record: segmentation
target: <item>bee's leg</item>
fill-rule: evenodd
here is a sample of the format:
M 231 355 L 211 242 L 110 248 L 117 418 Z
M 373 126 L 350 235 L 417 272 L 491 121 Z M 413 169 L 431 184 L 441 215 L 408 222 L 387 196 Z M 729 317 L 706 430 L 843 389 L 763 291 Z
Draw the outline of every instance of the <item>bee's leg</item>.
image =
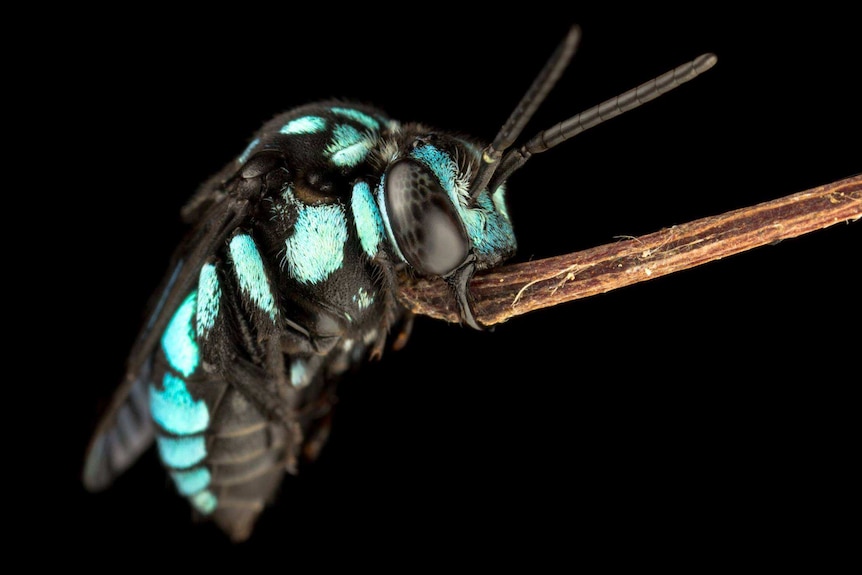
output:
M 472 309 L 472 304 L 469 292 L 469 283 L 475 272 L 475 260 L 471 258 L 468 262 L 457 269 L 450 275 L 445 278 L 452 290 L 457 304 L 461 322 L 477 330 L 483 331 L 485 328 L 479 325 L 475 318 Z
M 376 360 L 381 358 L 388 339 L 389 333 L 393 326 L 397 326 L 398 330 L 392 344 L 393 349 L 401 349 L 406 343 L 412 330 L 413 316 L 412 312 L 405 310 L 397 300 L 398 281 L 396 267 L 382 251 L 372 260 L 380 273 L 381 292 L 384 299 L 384 311 L 381 318 L 378 337 L 371 346 L 370 358 Z

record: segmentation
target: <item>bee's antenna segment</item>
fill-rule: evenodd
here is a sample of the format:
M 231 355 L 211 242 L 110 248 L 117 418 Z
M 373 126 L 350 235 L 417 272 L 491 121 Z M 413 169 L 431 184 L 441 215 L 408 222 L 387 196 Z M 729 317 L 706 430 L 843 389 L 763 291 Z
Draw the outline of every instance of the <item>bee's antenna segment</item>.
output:
M 493 190 L 503 182 L 516 170 L 523 166 L 530 157 L 534 154 L 546 151 L 584 131 L 635 108 L 693 79 L 716 64 L 717 58 L 715 54 L 706 53 L 693 60 L 675 68 L 622 94 L 584 111 L 539 133 L 518 149 L 513 149 L 506 153 L 494 171 L 489 188 Z
M 499 166 L 499 162 L 504 152 L 512 146 L 547 95 L 557 81 L 575 53 L 581 35 L 579 26 L 573 26 L 548 61 L 527 92 L 520 101 L 491 144 L 482 150 L 480 166 L 470 185 L 470 205 L 474 204 L 478 196 L 485 187 Z

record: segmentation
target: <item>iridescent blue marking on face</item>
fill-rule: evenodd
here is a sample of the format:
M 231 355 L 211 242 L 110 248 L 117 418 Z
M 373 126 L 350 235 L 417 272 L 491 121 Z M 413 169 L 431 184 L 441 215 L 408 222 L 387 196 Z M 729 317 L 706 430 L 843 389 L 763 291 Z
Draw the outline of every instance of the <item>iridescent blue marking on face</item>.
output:
M 361 124 L 370 130 L 377 131 L 380 129 L 380 124 L 376 119 L 361 111 L 351 108 L 334 107 L 330 110 L 336 114 L 353 120 Z
M 297 359 L 292 361 L 290 365 L 290 377 L 291 383 L 294 387 L 299 388 L 303 387 L 309 383 L 307 365 L 305 361 Z
M 230 242 L 230 252 L 242 292 L 274 321 L 277 314 L 277 310 L 269 281 L 267 277 L 261 256 L 253 239 L 248 234 L 237 234 Z
M 357 293 L 352 296 L 352 300 L 357 306 L 360 310 L 364 310 L 368 308 L 374 301 L 374 296 L 366 291 L 363 287 L 359 287 Z
M 318 116 L 305 116 L 290 121 L 280 129 L 280 133 L 287 135 L 316 133 L 322 131 L 326 128 L 326 119 Z
M 504 207 L 505 199 L 505 187 L 501 186 L 495 191 L 493 202 L 486 188 L 480 193 L 473 208 L 468 208 L 469 198 L 469 174 L 462 174 L 453 158 L 433 145 L 427 144 L 415 148 L 411 153 L 413 157 L 421 161 L 433 172 L 455 207 L 466 229 L 474 250 L 481 255 L 493 255 L 514 250 L 516 241 L 508 214 Z
M 216 508 L 218 504 L 217 498 L 213 493 L 207 490 L 198 493 L 189 498 L 191 505 L 198 511 L 205 515 L 211 514 Z
M 296 199 L 289 187 L 282 196 L 295 206 L 297 215 L 292 235 L 285 242 L 285 254 L 282 264 L 291 276 L 302 283 L 311 284 L 323 281 L 343 265 L 344 249 L 347 238 L 347 222 L 343 207 L 338 204 L 326 204 L 310 206 Z
M 184 376 L 189 376 L 194 372 L 199 362 L 199 349 L 194 337 L 193 317 L 195 317 L 197 292 L 191 292 L 178 308 L 164 332 L 161 341 L 162 348 L 168 361 L 173 368 Z
M 175 435 L 188 435 L 202 432 L 206 430 L 209 424 L 209 414 L 208 409 L 204 401 L 194 399 L 188 391 L 184 380 L 167 372 L 163 377 L 162 390 L 157 389 L 155 385 L 150 384 L 150 408 L 153 419 L 165 430 Z
M 411 151 L 411 155 L 422 162 L 432 171 L 439 181 L 444 190 L 451 196 L 453 192 L 460 192 L 467 196 L 467 188 L 469 181 L 465 178 L 461 177 L 457 164 L 450 155 L 430 144 L 425 144 L 416 147 Z
M 218 315 L 221 295 L 221 291 L 215 267 L 213 264 L 205 264 L 201 269 L 198 285 L 196 324 L 196 332 L 199 338 L 206 338 L 213 326 Z
M 374 138 L 364 134 L 351 125 L 339 124 L 332 129 L 332 139 L 326 150 L 334 165 L 340 167 L 354 167 L 364 160 L 374 143 Z
M 492 193 L 492 202 L 496 211 L 500 212 L 508 222 L 510 219 L 507 206 L 505 200 L 506 184 L 504 182 Z
M 381 216 L 372 196 L 369 185 L 361 180 L 354 185 L 351 201 L 351 207 L 355 226 L 364 252 L 370 257 L 374 257 L 379 250 L 379 245 L 383 236 L 383 224 Z
M 260 142 L 260 138 L 254 138 L 249 144 L 240 156 L 239 155 L 238 162 L 244 164 L 247 160 L 250 155 Z
M 505 183 L 497 188 L 492 198 L 486 189 L 477 197 L 477 207 L 482 209 L 463 210 L 463 215 L 466 226 L 476 251 L 482 254 L 492 254 L 508 252 L 515 249 L 516 241 L 511 223 L 506 209 L 499 206 L 505 205 Z
M 180 494 L 186 496 L 190 496 L 203 490 L 209 486 L 211 479 L 210 471 L 204 467 L 198 467 L 190 470 L 178 471 L 172 471 L 170 474 L 174 481 Z
M 158 452 L 161 459 L 166 466 L 176 468 L 184 468 L 191 467 L 201 462 L 206 457 L 206 450 L 205 441 L 203 435 L 181 437 L 177 438 L 161 436 L 159 434 L 156 438 Z

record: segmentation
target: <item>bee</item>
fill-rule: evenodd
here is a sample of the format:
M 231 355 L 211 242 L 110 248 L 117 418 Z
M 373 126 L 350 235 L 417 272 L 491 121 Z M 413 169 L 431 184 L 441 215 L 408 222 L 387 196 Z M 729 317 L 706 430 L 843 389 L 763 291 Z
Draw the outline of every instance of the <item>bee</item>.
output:
M 375 107 L 344 100 L 326 100 L 297 107 L 268 121 L 236 158 L 202 185 L 181 211 L 190 231 L 178 247 L 128 359 L 126 376 L 94 433 L 85 460 L 83 482 L 92 492 L 105 489 L 153 444 L 179 495 L 185 497 L 196 514 L 212 521 L 234 541 L 246 540 L 287 474 L 296 474 L 303 462 L 315 460 L 327 441 L 340 380 L 389 347 L 403 347 L 409 336 L 414 315 L 398 302 L 399 274 L 440 278 L 448 284 L 463 325 L 484 329 L 474 313 L 468 281 L 478 272 L 499 266 L 516 253 L 517 243 L 506 203 L 507 179 L 531 158 L 596 125 L 655 98 L 711 68 L 717 57 L 708 53 L 638 87 L 542 131 L 519 146 L 516 141 L 573 56 L 581 35 L 573 26 L 491 143 L 417 123 L 397 121 Z

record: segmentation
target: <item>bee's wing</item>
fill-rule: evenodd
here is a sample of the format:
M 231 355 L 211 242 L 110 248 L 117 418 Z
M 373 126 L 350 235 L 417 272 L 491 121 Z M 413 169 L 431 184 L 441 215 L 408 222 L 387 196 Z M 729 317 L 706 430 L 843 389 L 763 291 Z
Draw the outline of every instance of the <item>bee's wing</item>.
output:
M 213 186 L 209 191 L 211 201 L 207 209 L 201 212 L 189 235 L 176 251 L 168 274 L 157 292 L 161 296 L 151 303 L 147 322 L 139 334 L 128 360 L 126 376 L 123 383 L 115 393 L 107 412 L 102 416 L 88 447 L 83 470 L 83 483 L 88 490 L 97 491 L 106 488 L 135 461 L 151 444 L 154 438 L 154 430 L 149 411 L 149 391 L 153 361 L 158 348 L 160 337 L 175 311 L 198 280 L 199 271 L 206 259 L 217 250 L 234 228 L 247 216 L 249 209 L 248 195 L 249 189 L 233 185 L 226 195 L 222 186 Z
M 173 271 L 165 280 L 159 292 L 161 297 L 150 304 L 148 321 L 139 334 L 136 343 L 128 360 L 126 375 L 121 385 L 115 392 L 110 405 L 98 424 L 88 448 L 83 471 L 83 483 L 88 490 L 96 491 L 106 488 L 138 458 L 153 442 L 154 430 L 149 411 L 149 390 L 155 348 L 159 339 L 151 336 L 162 331 L 174 308 L 178 290 L 185 289 L 187 282 L 182 280 L 183 270 L 191 267 L 183 265 L 183 259 L 178 259 L 172 267 Z
M 149 376 L 151 362 L 147 362 L 136 378 L 125 381 L 115 393 L 110 407 L 101 420 L 88 448 L 84 466 L 83 477 L 84 486 L 91 491 L 98 491 L 106 488 L 140 456 L 152 443 L 154 436 L 154 430 L 149 413 Z

